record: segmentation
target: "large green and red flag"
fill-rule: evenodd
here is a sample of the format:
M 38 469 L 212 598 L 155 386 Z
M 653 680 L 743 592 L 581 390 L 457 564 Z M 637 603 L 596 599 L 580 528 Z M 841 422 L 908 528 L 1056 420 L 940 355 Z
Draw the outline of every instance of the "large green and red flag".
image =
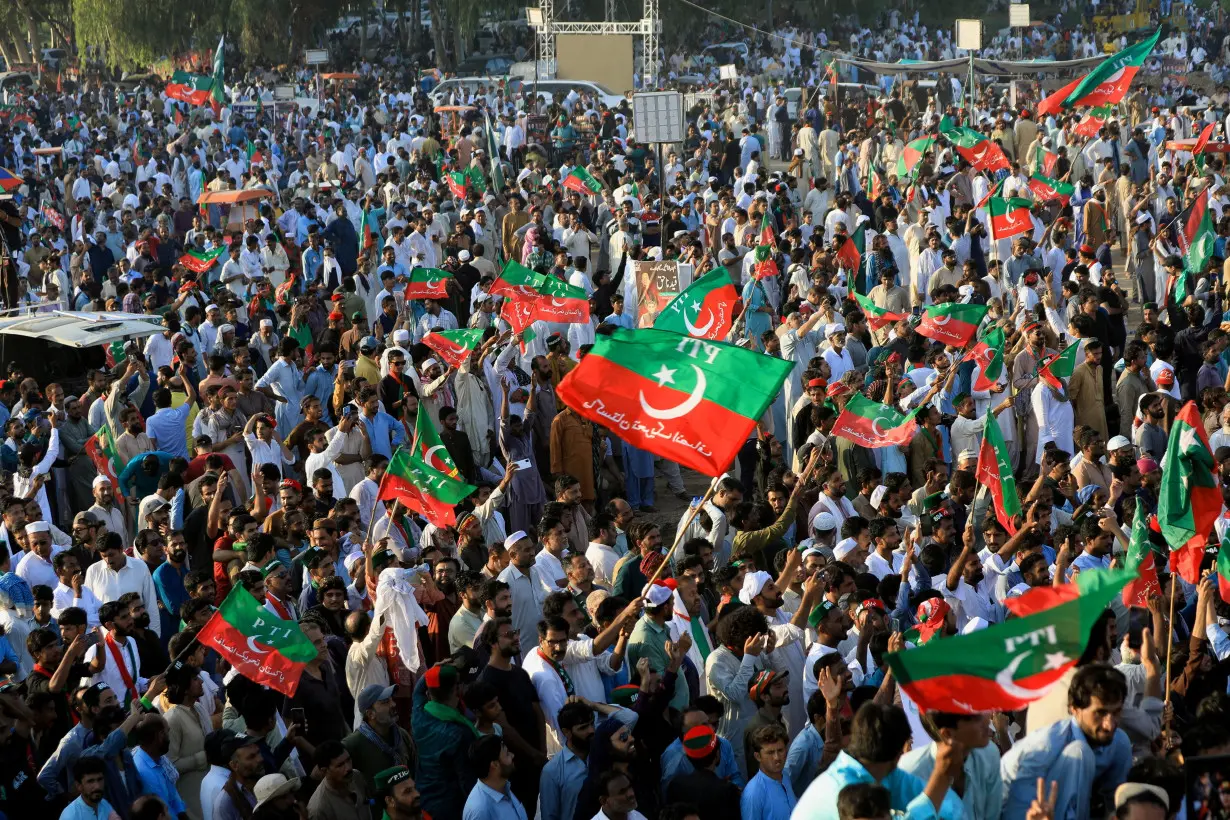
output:
M 126 465 L 120 463 L 120 456 L 114 440 L 114 434 L 109 423 L 102 425 L 97 432 L 84 443 L 84 450 L 94 464 L 98 474 L 107 478 L 111 484 L 117 505 L 123 503 L 122 489 L 118 477 Z
M 212 82 L 210 90 L 212 98 L 212 106 L 217 110 L 228 101 L 225 91 L 225 76 L 224 63 L 225 39 L 224 34 L 220 39 L 219 44 L 213 56 L 212 70 Z
M 583 195 L 600 194 L 603 189 L 601 183 L 584 167 L 579 165 L 574 167 L 561 183 L 563 187 L 577 192 Z
M 893 312 L 886 309 L 878 307 L 870 297 L 855 293 L 855 298 L 866 318 L 870 329 L 877 330 L 889 324 L 908 318 L 909 314 Z
M 492 283 L 489 293 L 494 296 L 503 296 L 531 300 L 535 299 L 539 295 L 544 276 L 510 259 L 505 264 L 500 274 Z
M 1120 103 L 1125 96 L 1132 80 L 1155 47 L 1161 34 L 1160 27 L 1152 37 L 1130 46 L 1109 57 L 1087 74 L 1066 85 L 1042 100 L 1037 109 L 1038 116 L 1056 113 L 1063 109 L 1084 106 L 1092 107 Z
M 369 210 L 363 210 L 361 217 L 361 222 L 359 234 L 361 249 L 369 249 L 374 247 L 377 234 L 372 229 L 372 220 Z
M 1038 374 L 1041 379 L 1054 389 L 1060 391 L 1064 391 L 1064 384 L 1062 380 L 1070 378 L 1076 364 L 1077 353 L 1081 343 L 1073 342 L 1061 352 L 1047 356 L 1039 363 Z
M 397 499 L 409 509 L 419 513 L 437 527 L 453 527 L 456 523 L 455 507 L 476 490 L 474 486 L 452 478 L 437 470 L 404 448 L 399 448 L 389 462 L 379 488 L 378 499 L 383 500 Z
M 621 330 L 598 336 L 593 348 L 557 387 L 557 396 L 577 413 L 609 429 L 630 444 L 711 476 L 718 476 L 728 468 L 769 405 L 780 390 L 793 363 L 735 346 L 655 329 Z
M 1041 175 L 1048 177 L 1052 175 L 1055 166 L 1059 159 L 1059 155 L 1046 149 L 1039 145 L 1036 152 L 1036 166 L 1035 170 Z
M 431 349 L 452 368 L 460 367 L 473 350 L 481 344 L 484 331 L 482 328 L 455 330 L 432 330 L 422 338 L 422 343 Z
M 998 181 L 995 185 L 991 187 L 983 198 L 974 206 L 979 209 L 987 208 L 991 200 L 1001 196 L 1005 181 L 1009 177 L 1004 177 Z
M 480 195 L 485 194 L 487 190 L 487 181 L 481 167 L 476 165 L 471 165 L 465 172 L 467 178 L 471 187 Z
M 198 274 L 203 274 L 213 268 L 217 261 L 227 250 L 226 246 L 220 245 L 212 249 L 200 251 L 196 250 L 189 250 L 179 258 L 179 264 Z
M 240 584 L 236 584 L 197 636 L 197 640 L 201 645 L 216 651 L 235 669 L 246 678 L 288 696 L 295 695 L 305 665 L 317 659 L 317 650 L 295 621 L 281 619 L 261 605 L 259 601 Z
M 739 296 L 728 271 L 725 267 L 717 267 L 695 281 L 668 303 L 655 319 L 653 328 L 709 340 L 722 340 L 727 336 L 733 324 L 733 310 Z
M 1021 504 L 1015 481 L 1011 457 L 996 418 L 988 414 L 975 472 L 978 481 L 990 491 L 997 519 L 1011 535 L 1017 531 L 1012 518 L 1021 512 Z
M 1123 589 L 1123 604 L 1129 607 L 1146 607 L 1149 597 L 1162 592 L 1158 578 L 1154 553 L 1150 539 L 1149 513 L 1147 513 L 1143 504 L 1137 504 L 1130 539 L 1125 558 L 1125 568 L 1137 574 Z
M 1113 106 L 1105 105 L 1090 110 L 1073 128 L 1073 133 L 1089 139 L 1097 135 L 1105 124 L 1113 115 Z
M 1209 201 L 1209 187 L 1207 185 L 1179 217 L 1178 244 L 1185 263 L 1184 268 L 1187 273 L 1197 276 L 1203 274 L 1208 261 L 1213 254 L 1216 237 Z M 1181 298 L 1176 298 L 1176 303 L 1181 304 L 1187 295 L 1184 291 Z
M 1030 213 L 1033 203 L 1027 199 L 1015 197 L 1009 198 L 991 197 L 987 203 L 991 237 L 996 240 L 1031 232 L 1034 228 Z
M 964 347 L 974 337 L 987 311 L 987 307 L 983 305 L 954 303 L 929 306 L 916 330 L 918 334 L 953 346 Z
M 1176 416 L 1171 426 L 1159 493 L 1157 517 L 1161 532 L 1171 550 L 1170 568 L 1190 584 L 1198 583 L 1206 543 L 1223 506 L 1215 463 L 1201 416 L 1196 404 L 1189 400 Z
M 763 215 L 757 246 L 754 251 L 754 264 L 753 275 L 757 280 L 777 273 L 777 266 L 775 260 L 777 245 L 770 213 L 767 208 Z
M 501 307 L 500 318 L 507 322 L 513 334 L 518 337 L 520 350 L 523 355 L 527 352 L 527 344 L 535 338 L 537 334 L 531 327 L 534 322 L 535 309 L 532 300 L 513 297 L 505 299 Z
M 463 172 L 448 172 L 444 175 L 451 195 L 458 198 L 465 198 L 467 187 L 470 181 L 467 175 Z
M 1059 200 L 1063 206 L 1067 206 L 1075 190 L 1074 185 L 1055 180 L 1040 174 L 1030 175 L 1028 186 L 1031 191 L 1038 200 L 1044 202 L 1054 200 Z
M 1077 596 L 1050 607 L 979 630 L 884 655 L 900 687 L 923 710 L 964 714 L 1021 709 L 1045 695 L 1077 662 L 1088 644 L 1092 627 L 1134 573 L 1124 570 L 1094 570 L 1081 572 L 1075 584 Z
M 982 335 L 971 350 L 964 356 L 963 361 L 973 361 L 979 365 L 979 375 L 972 387 L 975 391 L 986 391 L 997 384 L 1003 370 L 1003 350 L 1005 346 L 1005 337 L 1002 329 L 996 325 Z
M 966 127 L 958 126 L 942 131 L 942 135 L 950 141 L 957 152 L 971 165 L 979 171 L 996 171 L 1002 169 L 1007 170 L 1011 167 L 1003 151 L 998 145 L 976 130 Z
M 916 419 L 917 408 L 909 413 L 903 414 L 894 407 L 873 401 L 856 392 L 849 399 L 832 428 L 832 434 L 840 436 L 868 448 L 877 448 L 908 445 L 918 427 Z
M 213 78 L 209 76 L 193 74 L 182 71 L 176 71 L 166 86 L 165 93 L 170 98 L 196 106 L 205 105 L 211 98 L 211 91 L 213 83 Z
M 562 281 L 554 276 L 547 275 L 542 277 L 540 285 L 540 295 L 534 302 L 534 319 L 558 323 L 585 323 L 590 321 L 590 307 L 588 297 L 582 288 Z
M 419 401 L 414 435 L 411 445 L 411 453 L 431 468 L 453 479 L 461 479 L 461 475 L 430 418 L 427 402 Z
M 442 269 L 426 267 L 415 267 L 411 272 L 404 293 L 404 298 L 408 300 L 421 299 L 444 299 L 448 297 L 447 282 L 454 277 L 451 272 Z
M 923 159 L 928 151 L 932 149 L 936 142 L 936 138 L 931 136 L 916 139 L 906 144 L 897 160 L 895 172 L 899 180 L 903 180 L 907 177 L 913 175 L 917 167 Z
M 860 245 L 865 243 L 865 227 L 861 224 L 855 234 L 846 235 L 834 256 L 837 268 L 847 272 L 847 292 L 859 292 L 854 284 L 861 266 L 862 252 Z M 864 237 L 864 243 L 857 242 L 856 237 Z

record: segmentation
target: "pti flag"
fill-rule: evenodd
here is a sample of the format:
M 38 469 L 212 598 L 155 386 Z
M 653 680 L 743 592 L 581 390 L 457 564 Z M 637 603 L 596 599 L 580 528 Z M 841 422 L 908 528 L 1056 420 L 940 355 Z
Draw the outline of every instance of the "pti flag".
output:
M 458 330 L 433 330 L 426 334 L 421 340 L 423 344 L 430 348 L 451 367 L 458 368 L 463 364 L 473 349 L 481 344 L 484 330 L 481 328 Z
M 893 312 L 886 309 L 878 307 L 870 297 L 855 293 L 855 298 L 867 319 L 870 329 L 877 330 L 891 323 L 908 318 L 909 314 Z
M 963 347 L 973 338 L 987 311 L 987 307 L 982 305 L 955 303 L 933 305 L 927 309 L 915 332 L 921 335 L 954 346 Z
M 582 166 L 575 166 L 562 183 L 563 187 L 585 195 L 601 193 L 603 189 L 601 183 L 595 178 Z
M 1109 57 L 1088 74 L 1066 85 L 1044 99 L 1037 108 L 1038 117 L 1059 112 L 1061 109 L 1085 106 L 1093 107 L 1121 102 L 1125 96 L 1132 80 L 1159 41 L 1161 31 L 1160 27 L 1152 37 L 1128 47 Z
M 220 245 L 218 247 L 205 251 L 189 250 L 179 258 L 179 264 L 198 274 L 204 274 L 213 267 L 226 250 L 226 246 Z
M 564 323 L 585 323 L 590 321 L 590 308 L 588 298 L 584 290 L 580 287 L 569 284 L 553 276 L 542 276 L 539 285 L 540 295 L 534 302 L 535 313 L 533 318 L 547 322 Z
M 378 499 L 383 500 L 397 499 L 409 509 L 419 513 L 437 527 L 453 527 L 456 523 L 455 506 L 473 493 L 476 488 L 461 481 L 450 478 L 403 448 L 399 448 L 389 462 L 379 488 Z
M 461 479 L 460 473 L 430 418 L 427 402 L 419 401 L 415 429 L 411 448 L 411 452 L 429 467 L 454 479 Z
M 1003 351 L 1005 344 L 1005 337 L 1002 329 L 996 325 L 983 335 L 965 356 L 963 361 L 975 361 L 979 367 L 979 376 L 971 388 L 976 391 L 987 391 L 997 383 L 1003 371 Z
M 1207 540 L 1221 511 L 1222 501 L 1214 458 L 1200 413 L 1195 403 L 1190 401 L 1179 411 L 1171 426 L 1159 493 L 1157 515 L 1160 531 L 1171 549 L 1171 569 L 1191 584 L 1199 582 L 1201 565 Z
M 904 692 L 918 705 L 920 711 L 939 711 L 962 714 L 1021 709 L 1045 695 L 1075 665 L 1087 646 L 1093 625 L 1132 577 L 1131 571 L 1090 569 L 1080 573 L 1076 583 L 1076 596 L 1039 611 L 986 628 L 885 655 L 885 659 Z
M 317 658 L 317 650 L 295 621 L 283 620 L 267 610 L 242 584 L 237 583 L 197 636 L 200 645 L 216 651 L 238 672 L 256 683 L 273 689 L 287 696 L 295 695 L 304 666 Z
M 1000 147 L 978 131 L 965 127 L 954 127 L 941 133 L 951 142 L 959 154 L 978 171 L 993 171 L 1010 169 L 1010 165 L 1003 151 Z
M 893 446 L 907 446 L 917 429 L 916 410 L 904 415 L 893 407 L 873 401 L 856 392 L 850 398 L 833 426 L 832 433 L 871 449 Z
M 1059 200 L 1062 206 L 1067 206 L 1075 190 L 1073 185 L 1049 178 L 1040 174 L 1036 174 L 1029 178 L 1028 187 L 1036 198 L 1041 201 Z
M 1014 197 L 1005 199 L 996 197 L 990 199 L 987 205 L 992 239 L 1000 239 L 1031 232 L 1034 226 L 1029 212 L 1033 203 L 1027 199 Z
M 1063 391 L 1064 385 L 1062 380 L 1070 378 L 1076 363 L 1076 357 L 1080 342 L 1074 342 L 1065 348 L 1062 352 L 1048 356 L 1040 364 L 1038 368 L 1038 376 L 1056 391 Z
M 447 281 L 453 278 L 453 274 L 442 269 L 425 267 L 417 267 L 412 270 L 404 292 L 404 298 L 408 300 L 423 299 L 444 299 L 448 297 Z
M 718 267 L 706 273 L 668 303 L 655 319 L 654 328 L 709 340 L 720 340 L 726 337 L 733 324 L 733 309 L 739 297 L 729 273 L 725 267 Z
M 1012 466 L 1012 460 L 996 418 L 990 415 L 986 420 L 984 437 L 982 441 L 975 473 L 978 481 L 990 491 L 997 519 L 1009 533 L 1016 533 L 1013 517 L 1022 511 Z
M 193 74 L 176 70 L 165 88 L 165 94 L 170 98 L 196 106 L 205 105 L 211 98 L 211 93 L 213 82 L 213 78 L 209 76 Z
M 1218 579 L 1219 593 L 1223 602 L 1230 602 L 1230 528 L 1228 528 L 1221 541 L 1218 552 L 1215 567 Z
M 923 137 L 912 141 L 905 145 L 897 160 L 895 172 L 899 180 L 903 180 L 908 176 L 912 176 L 928 151 L 934 146 L 936 141 L 936 137 Z
M 598 338 L 592 349 L 556 388 L 559 398 L 577 413 L 605 427 L 630 444 L 711 476 L 718 476 L 728 468 L 793 367 L 792 363 L 735 346 L 655 329 L 627 330 L 621 328 Z
M 1089 139 L 1097 135 L 1106 122 L 1113 114 L 1113 108 L 1108 105 L 1092 109 L 1073 128 L 1074 133 Z
M 489 292 L 492 296 L 506 296 L 510 298 L 533 299 L 539 295 L 544 276 L 510 259 L 499 275 L 492 283 Z
M 115 499 L 117 504 L 123 504 L 123 497 L 118 475 L 124 466 L 119 463 L 119 453 L 114 441 L 113 433 L 109 423 L 101 426 L 98 431 L 85 442 L 84 449 L 94 465 L 99 475 L 106 477 L 111 483 Z
M 1150 530 L 1149 521 L 1151 514 L 1147 513 L 1143 504 L 1137 504 L 1135 512 L 1131 535 L 1125 558 L 1125 568 L 1138 574 L 1123 590 L 1123 604 L 1129 607 L 1146 607 L 1149 597 L 1162 592 L 1158 578 L 1154 553 L 1150 540 Z M 1219 575 L 1220 571 L 1221 557 L 1219 553 Z
M 774 258 L 776 251 L 776 242 L 771 215 L 767 208 L 762 218 L 758 244 L 754 252 L 754 277 L 758 279 L 777 273 L 777 267 Z
M 1204 272 L 1207 264 L 1213 253 L 1216 236 L 1209 201 L 1209 186 L 1206 186 L 1179 218 L 1178 244 L 1184 259 L 1185 272 L 1198 276 Z M 1175 302 L 1181 305 L 1188 295 L 1184 286 L 1183 292 L 1175 294 Z

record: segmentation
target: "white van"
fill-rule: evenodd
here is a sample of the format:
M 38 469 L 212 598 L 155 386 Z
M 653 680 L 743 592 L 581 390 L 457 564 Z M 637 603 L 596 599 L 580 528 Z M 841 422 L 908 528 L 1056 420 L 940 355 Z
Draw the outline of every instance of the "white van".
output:
M 615 92 L 603 85 L 594 81 L 553 79 L 537 81 L 537 92 L 540 99 L 546 102 L 551 102 L 556 94 L 561 94 L 565 95 L 574 90 L 580 93 L 587 94 L 612 109 L 618 107 L 626 98 L 624 94 Z M 528 91 L 535 86 L 532 80 L 524 84 L 524 89 Z

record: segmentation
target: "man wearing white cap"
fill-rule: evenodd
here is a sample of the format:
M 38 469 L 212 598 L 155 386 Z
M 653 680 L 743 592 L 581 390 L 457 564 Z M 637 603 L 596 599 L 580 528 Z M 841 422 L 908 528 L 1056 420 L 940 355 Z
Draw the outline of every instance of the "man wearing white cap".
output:
M 15 573 L 27 582 L 31 588 L 41 584 L 53 588 L 59 583 L 51 561 L 53 549 L 49 523 L 45 521 L 35 521 L 26 525 L 24 529 L 27 537 L 28 552 L 16 563 Z
M 544 581 L 535 563 L 535 544 L 524 530 L 518 530 L 507 537 L 504 543 L 510 558 L 510 564 L 499 574 L 498 579 L 509 585 L 509 589 L 512 596 L 512 626 L 518 630 L 522 658 L 527 657 L 538 644 L 537 625 L 542 616 L 542 604 L 551 589 Z
M 846 482 L 840 471 L 836 468 L 831 468 L 827 474 L 821 472 L 820 477 L 822 484 L 822 489 L 817 501 L 808 512 L 809 519 L 813 520 L 822 512 L 827 512 L 832 515 L 835 529 L 839 529 L 846 518 L 857 515 L 849 499 L 845 497 Z
M 813 576 L 805 581 L 801 603 L 788 621 L 780 611 L 784 603 L 779 586 L 767 572 L 760 571 L 746 574 L 739 596 L 740 602 L 757 608 L 765 617 L 775 637 L 772 651 L 768 653 L 768 668 L 779 673 L 787 673 L 790 699 L 783 711 L 783 717 L 791 738 L 807 727 L 806 702 L 802 690 L 804 675 L 804 631 L 807 625 L 807 618 L 823 591 L 819 576 Z M 789 557 L 786 570 L 793 571 Z

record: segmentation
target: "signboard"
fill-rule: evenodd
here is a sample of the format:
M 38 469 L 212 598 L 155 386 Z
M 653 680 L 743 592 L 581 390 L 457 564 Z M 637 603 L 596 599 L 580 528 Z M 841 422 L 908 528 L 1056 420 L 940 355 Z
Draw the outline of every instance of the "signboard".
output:
M 635 278 L 638 300 L 636 308 L 636 327 L 640 328 L 651 327 L 660 312 L 681 289 L 678 264 L 675 260 L 667 261 L 645 260 L 633 262 L 633 274 Z
M 733 81 L 738 79 L 738 75 L 737 66 L 733 64 L 723 65 L 719 67 L 719 76 L 720 80 L 729 80 Z
M 1009 5 L 1009 25 L 1013 27 L 1029 27 L 1030 23 L 1030 7 L 1028 3 L 1014 3 Z
M 327 50 L 323 49 L 306 49 L 304 52 L 304 59 L 305 65 L 320 65 L 329 63 L 329 54 Z
M 548 123 L 546 115 L 530 115 L 526 117 L 526 135 L 527 143 L 534 144 L 538 144 L 544 147 L 548 145 Z
M 968 51 L 977 51 L 981 49 L 982 33 L 982 24 L 980 19 L 956 19 L 956 43 L 958 48 Z
M 644 143 L 673 143 L 682 142 L 684 137 L 683 98 L 681 92 L 669 91 L 667 92 L 645 92 L 634 94 L 632 98 L 633 108 L 633 126 L 637 141 Z

